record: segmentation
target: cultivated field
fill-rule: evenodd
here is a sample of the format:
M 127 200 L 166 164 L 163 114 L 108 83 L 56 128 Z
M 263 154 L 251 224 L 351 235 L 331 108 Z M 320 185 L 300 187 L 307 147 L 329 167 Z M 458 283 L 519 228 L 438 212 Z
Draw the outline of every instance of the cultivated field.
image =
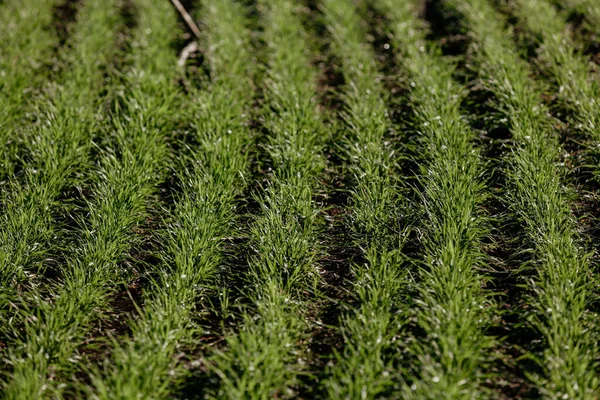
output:
M 600 399 L 600 0 L 187 0 L 179 11 L 169 0 L 0 0 L 0 398 L 5 399 L 411 399 Z

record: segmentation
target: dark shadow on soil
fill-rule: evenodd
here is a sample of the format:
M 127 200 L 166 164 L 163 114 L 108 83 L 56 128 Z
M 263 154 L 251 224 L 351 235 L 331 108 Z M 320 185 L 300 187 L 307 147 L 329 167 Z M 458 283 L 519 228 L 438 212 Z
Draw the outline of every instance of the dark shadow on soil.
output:
M 59 39 L 59 47 L 62 47 L 68 39 L 73 22 L 76 20 L 78 11 L 83 0 L 67 0 L 56 6 L 53 11 L 53 25 Z
M 460 56 L 466 53 L 469 43 L 468 38 L 464 33 L 461 22 L 461 16 L 441 0 L 423 0 L 424 4 L 421 12 L 421 16 L 429 25 L 430 31 L 427 37 L 428 40 L 437 43 L 442 50 L 442 54 L 446 56 Z

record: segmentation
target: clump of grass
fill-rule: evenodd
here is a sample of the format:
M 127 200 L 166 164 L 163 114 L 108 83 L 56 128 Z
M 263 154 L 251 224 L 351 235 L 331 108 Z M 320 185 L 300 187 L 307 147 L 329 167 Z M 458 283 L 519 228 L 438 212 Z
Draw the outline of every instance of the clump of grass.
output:
M 102 68 L 106 66 L 114 53 L 115 36 L 120 27 L 118 14 L 111 1 L 100 3 L 91 3 L 84 6 L 73 29 L 73 34 L 60 55 L 67 66 L 59 75 L 57 84 L 47 85 L 44 94 L 40 96 L 30 105 L 37 115 L 38 122 L 20 127 L 19 135 L 24 142 L 25 154 L 21 154 L 24 164 L 20 174 L 11 176 L 3 192 L 0 238 L 0 313 L 4 314 L 7 301 L 17 302 L 17 290 L 39 284 L 39 275 L 57 252 L 65 230 L 54 221 L 57 216 L 68 213 L 68 209 L 57 200 L 64 190 L 74 185 L 83 169 L 88 166 L 90 145 L 94 132 L 98 130 L 97 109 L 102 101 L 103 73 Z M 46 33 L 42 28 L 34 29 L 28 24 L 42 24 L 51 17 L 45 15 L 54 3 L 46 2 L 21 12 L 23 19 L 23 31 L 18 35 L 29 35 L 31 41 Z M 30 43 L 26 40 L 23 44 L 23 53 L 19 56 L 12 55 L 17 62 L 14 67 L 20 69 L 28 69 L 27 63 L 37 63 Z M 9 84 L 10 90 L 24 97 L 27 84 L 18 80 L 29 79 L 24 72 L 15 72 L 15 81 Z M 7 97 L 2 99 L 14 102 L 8 109 L 14 106 L 25 107 L 22 99 Z M 7 124 L 1 133 L 16 134 Z M 38 45 L 50 45 L 47 39 L 40 39 Z M 3 319 L 3 324 L 7 331 L 13 326 Z M 37 19 L 29 14 L 37 10 Z M 13 22 L 12 27 L 16 29 L 21 26 Z M 15 43 L 20 43 L 21 38 L 15 37 Z M 32 82 L 40 82 L 38 75 Z M 16 124 L 22 119 L 18 118 L 12 121 Z
M 406 234 L 399 225 L 406 206 L 401 187 L 402 179 L 397 173 L 396 154 L 388 135 L 391 124 L 386 106 L 387 99 L 379 79 L 374 53 L 368 44 L 364 42 L 365 33 L 355 6 L 345 0 L 324 0 L 322 8 L 327 26 L 333 40 L 331 46 L 335 55 L 341 62 L 341 69 L 346 85 L 341 97 L 345 106 L 341 115 L 345 123 L 344 143 L 348 172 L 352 177 L 352 187 L 350 199 L 351 215 L 347 222 L 357 245 L 361 248 L 365 261 L 353 266 L 355 308 L 345 313 L 341 320 L 341 332 L 344 339 L 344 349 L 335 355 L 335 364 L 329 368 L 325 385 L 331 398 L 377 398 L 398 384 L 398 354 L 392 341 L 403 323 L 402 304 L 407 281 L 401 250 Z
M 558 137 L 547 109 L 540 101 L 540 91 L 529 77 L 531 73 L 527 65 L 520 57 L 510 39 L 510 32 L 503 28 L 496 13 L 486 0 L 450 1 L 466 18 L 465 22 L 474 40 L 474 61 L 482 83 L 495 97 L 495 105 L 508 121 L 512 135 L 512 150 L 506 157 L 508 185 L 505 202 L 522 223 L 527 237 L 527 246 L 533 246 L 534 261 L 529 267 L 537 270 L 537 277 L 530 281 L 531 294 L 527 303 L 535 308 L 529 316 L 530 323 L 545 338 L 543 355 L 535 358 L 544 372 L 544 377 L 532 377 L 545 398 L 572 398 L 589 399 L 596 398 L 599 383 L 594 360 L 597 355 L 597 337 L 589 330 L 591 316 L 588 312 L 592 279 L 588 256 L 581 248 L 567 196 L 561 182 L 561 170 L 558 166 L 560 149 Z
M 307 35 L 302 26 L 301 7 L 292 0 L 259 1 L 259 8 L 264 19 L 263 39 L 267 46 L 268 68 L 265 74 L 265 108 L 263 114 L 265 128 L 270 132 L 265 148 L 270 160 L 272 171 L 271 177 L 262 194 L 255 196 L 261 210 L 250 228 L 251 244 L 254 253 L 250 258 L 247 294 L 254 305 L 254 312 L 248 310 L 238 333 L 232 333 L 226 337 L 226 349 L 217 353 L 212 359 L 213 369 L 220 379 L 220 388 L 212 396 L 224 398 L 244 398 L 259 399 L 275 397 L 291 397 L 304 369 L 302 341 L 306 339 L 308 296 L 314 292 L 319 279 L 318 260 L 320 251 L 318 239 L 322 218 L 314 197 L 319 175 L 324 167 L 322 148 L 325 131 L 316 106 L 316 70 L 311 66 Z
M 576 12 L 584 17 L 585 25 L 588 30 L 596 35 L 600 35 L 600 3 L 595 0 L 552 0 L 556 3 L 570 12 Z
M 118 108 L 110 122 L 113 136 L 109 140 L 114 147 L 105 151 L 100 162 L 90 173 L 92 182 L 91 198 L 87 200 L 87 214 L 80 222 L 80 228 L 67 251 L 67 260 L 60 268 L 60 280 L 53 285 L 49 297 L 34 297 L 35 303 L 28 312 L 21 340 L 9 350 L 12 369 L 5 391 L 6 398 L 33 398 L 60 397 L 68 389 L 68 373 L 74 370 L 79 360 L 76 352 L 100 311 L 106 308 L 109 297 L 124 273 L 119 264 L 138 237 L 131 232 L 133 228 L 144 222 L 147 216 L 146 203 L 162 179 L 161 171 L 168 159 L 168 149 L 165 137 L 170 131 L 170 114 L 176 112 L 175 103 L 178 94 L 174 81 L 178 74 L 177 58 L 170 46 L 173 35 L 178 33 L 176 17 L 170 4 L 160 1 L 140 1 L 135 3 L 139 19 L 132 41 L 131 69 L 126 77 L 126 87 L 123 91 L 122 108 Z M 116 9 L 114 1 L 85 3 L 82 13 L 89 20 L 80 22 L 91 29 L 80 47 L 95 63 L 97 50 L 89 43 L 103 44 L 115 27 L 114 20 L 109 18 Z M 82 73 L 83 78 L 90 75 Z
M 224 261 L 223 239 L 235 233 L 237 197 L 243 190 L 248 167 L 247 146 L 251 138 L 245 117 L 254 95 L 252 83 L 254 65 L 244 8 L 233 1 L 225 0 L 217 2 L 205 1 L 199 13 L 202 17 L 206 56 L 211 69 L 211 81 L 206 90 L 195 92 L 191 105 L 196 111 L 194 146 L 190 148 L 190 153 L 180 156 L 182 191 L 166 219 L 167 228 L 160 238 L 164 246 L 164 258 L 153 272 L 158 276 L 146 296 L 145 307 L 137 317 L 131 321 L 131 337 L 114 339 L 113 359 L 102 370 L 95 371 L 92 376 L 93 387 L 91 397 L 102 399 L 167 398 L 173 395 L 186 371 L 183 364 L 174 358 L 180 345 L 192 345 L 191 340 L 197 332 L 191 323 L 195 313 L 200 312 L 196 307 L 196 300 L 209 289 L 220 272 Z
M 54 8 L 59 4 L 60 0 L 35 0 L 24 5 L 20 0 L 8 0 L 0 4 L 0 55 L 0 90 L 1 94 L 0 99 L 0 181 L 12 177 L 18 157 L 18 144 L 21 139 L 22 124 L 26 119 L 26 111 L 33 111 L 31 99 L 35 90 L 40 88 L 48 79 L 47 66 L 59 41 L 58 35 L 51 28 Z
M 513 3 L 514 12 L 526 29 L 539 44 L 540 67 L 550 77 L 558 90 L 558 96 L 571 113 L 571 122 L 574 128 L 585 135 L 587 140 L 588 154 L 592 160 L 598 153 L 597 146 L 600 141 L 600 109 L 599 105 L 600 93 L 600 85 L 598 79 L 588 71 L 589 62 L 587 58 L 580 53 L 568 33 L 565 21 L 558 15 L 556 11 L 547 1 L 537 0 L 518 0 Z M 600 173 L 600 167 L 594 164 L 593 169 L 597 178 Z
M 418 160 L 420 164 L 419 191 L 423 212 L 421 243 L 424 249 L 423 265 L 418 268 L 416 308 L 414 318 L 423 333 L 423 337 L 415 337 L 408 348 L 416 361 L 403 392 L 405 398 L 433 399 L 446 398 L 481 398 L 487 390 L 482 386 L 487 373 L 485 366 L 491 359 L 489 350 L 495 340 L 486 333 L 493 323 L 494 306 L 482 288 L 485 278 L 477 271 L 486 264 L 481 242 L 487 231 L 486 220 L 481 209 L 487 193 L 483 177 L 484 163 L 475 144 L 475 138 L 459 111 L 466 89 L 452 80 L 454 66 L 450 61 L 441 57 L 439 48 L 426 42 L 425 37 L 427 31 L 416 15 L 416 5 L 411 2 L 398 3 L 390 0 L 377 3 L 376 7 L 390 20 L 393 44 L 398 50 L 398 59 L 410 88 L 409 98 L 418 129 Z

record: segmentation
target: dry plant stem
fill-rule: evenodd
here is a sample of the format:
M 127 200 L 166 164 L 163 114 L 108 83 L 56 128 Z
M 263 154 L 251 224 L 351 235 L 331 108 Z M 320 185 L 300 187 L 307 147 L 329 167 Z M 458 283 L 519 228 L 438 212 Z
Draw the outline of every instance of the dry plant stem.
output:
M 197 38 L 200 38 L 201 36 L 200 30 L 189 14 L 183 6 L 179 0 L 171 0 L 171 1 L 183 18 L 188 26 Z
M 190 56 L 198 50 L 198 45 L 196 41 L 194 41 L 187 44 L 181 52 L 178 61 L 178 66 L 183 67 Z

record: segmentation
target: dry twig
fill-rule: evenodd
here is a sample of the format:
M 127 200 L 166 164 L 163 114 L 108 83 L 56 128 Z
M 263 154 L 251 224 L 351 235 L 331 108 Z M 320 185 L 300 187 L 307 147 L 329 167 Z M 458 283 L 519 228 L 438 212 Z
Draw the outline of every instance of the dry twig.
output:
M 200 38 L 201 33 L 198 27 L 191 16 L 190 15 L 186 10 L 179 0 L 170 0 L 177 9 L 183 18 L 190 29 L 194 34 L 197 38 Z

